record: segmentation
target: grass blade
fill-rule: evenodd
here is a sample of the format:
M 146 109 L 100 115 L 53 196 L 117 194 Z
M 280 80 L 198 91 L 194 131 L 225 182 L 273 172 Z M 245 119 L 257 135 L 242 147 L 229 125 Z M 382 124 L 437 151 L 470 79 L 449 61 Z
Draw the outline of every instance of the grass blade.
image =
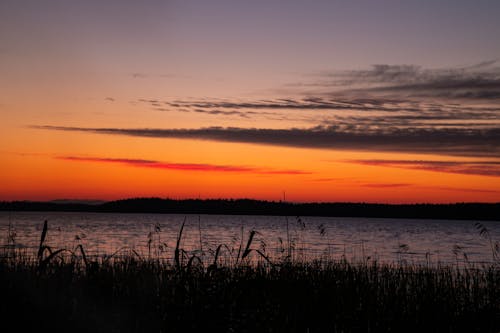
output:
M 256 233 L 256 231 L 254 230 L 252 230 L 249 235 L 249 236 L 245 249 L 241 258 L 242 259 L 243 259 L 248 256 L 248 255 L 251 251 L 250 247 L 254 237 Z
M 39 248 L 38 252 L 38 256 L 39 260 L 41 260 L 43 255 L 44 249 L 44 244 L 46 237 L 48 229 L 48 222 L 49 221 L 45 220 L 41 236 Z
M 185 217 L 180 229 L 177 239 L 175 248 L 174 255 L 175 264 L 178 270 L 182 269 L 181 268 L 180 257 L 180 244 L 182 237 L 183 229 L 186 221 L 186 217 Z
M 82 255 L 82 257 L 86 266 L 88 266 L 88 263 L 86 255 L 82 245 L 80 243 L 77 247 L 77 249 L 79 248 Z

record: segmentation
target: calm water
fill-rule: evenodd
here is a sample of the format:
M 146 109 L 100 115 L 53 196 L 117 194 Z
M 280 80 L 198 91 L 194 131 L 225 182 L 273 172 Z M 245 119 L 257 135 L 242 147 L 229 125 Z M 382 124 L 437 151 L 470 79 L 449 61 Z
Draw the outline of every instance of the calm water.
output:
M 299 220 L 295 217 L 205 215 L 132 214 L 74 213 L 51 212 L 0 212 L 0 245 L 8 245 L 9 224 L 15 246 L 32 253 L 37 250 L 44 219 L 49 221 L 47 244 L 55 248 L 73 248 L 81 243 L 89 254 L 100 255 L 134 249 L 143 256 L 156 255 L 167 258 L 172 257 L 178 232 L 184 218 L 186 222 L 181 246 L 189 253 L 203 248 L 207 255 L 220 244 L 226 244 L 229 249 L 238 248 L 243 234 L 245 244 L 251 230 L 258 231 L 251 248 L 262 250 L 273 259 L 284 257 L 289 239 L 295 250 L 295 258 L 307 260 L 326 256 L 335 259 L 346 258 L 352 260 L 360 260 L 367 257 L 385 262 L 395 262 L 399 260 L 421 263 L 432 262 L 453 263 L 464 260 L 464 252 L 470 262 L 491 262 L 492 254 L 488 241 L 481 237 L 474 225 L 475 221 L 394 219 L 364 218 L 303 217 Z M 489 229 L 492 240 L 500 240 L 500 222 L 481 222 Z

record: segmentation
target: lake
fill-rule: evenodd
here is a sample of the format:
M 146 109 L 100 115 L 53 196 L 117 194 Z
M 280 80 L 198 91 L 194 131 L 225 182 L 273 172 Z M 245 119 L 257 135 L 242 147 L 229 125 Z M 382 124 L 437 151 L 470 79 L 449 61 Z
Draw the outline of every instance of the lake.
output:
M 237 250 L 242 242 L 245 247 L 251 229 L 257 231 L 250 248 L 259 250 L 275 261 L 287 255 L 289 247 L 293 248 L 293 257 L 297 260 L 310 260 L 320 258 L 340 259 L 344 257 L 354 261 L 373 260 L 386 263 L 403 261 L 422 264 L 452 263 L 469 261 L 476 263 L 488 263 L 492 261 L 492 251 L 489 241 L 480 235 L 474 221 L 460 220 L 429 220 L 407 219 L 311 217 L 202 215 L 92 213 L 38 212 L 0 212 L 0 245 L 24 249 L 30 254 L 34 254 L 38 248 L 43 221 L 47 220 L 49 225 L 46 243 L 53 248 L 74 249 L 78 244 L 82 244 L 88 255 L 109 255 L 115 253 L 129 253 L 132 248 L 142 257 L 155 256 L 169 259 L 173 257 L 178 232 L 185 219 L 185 226 L 181 246 L 187 253 L 205 253 L 206 258 L 213 257 L 213 253 L 219 244 L 225 244 L 224 251 Z M 493 241 L 500 241 L 500 222 L 482 221 Z

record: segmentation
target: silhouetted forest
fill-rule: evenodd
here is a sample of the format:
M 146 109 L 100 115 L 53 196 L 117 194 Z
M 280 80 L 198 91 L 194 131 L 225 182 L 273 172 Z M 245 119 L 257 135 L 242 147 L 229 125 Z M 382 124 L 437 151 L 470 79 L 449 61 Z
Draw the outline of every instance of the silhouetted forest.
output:
M 0 202 L 0 211 L 51 211 L 129 213 L 162 213 L 185 214 L 213 214 L 236 215 L 271 215 L 294 216 L 323 216 L 356 217 L 413 218 L 426 219 L 456 219 L 479 220 L 500 220 L 500 203 L 466 203 L 444 204 L 380 204 L 358 203 L 300 203 L 265 201 L 245 199 L 209 199 L 205 200 L 197 199 L 180 200 L 153 198 L 133 198 L 96 204 L 80 203 L 39 202 L 24 201 Z

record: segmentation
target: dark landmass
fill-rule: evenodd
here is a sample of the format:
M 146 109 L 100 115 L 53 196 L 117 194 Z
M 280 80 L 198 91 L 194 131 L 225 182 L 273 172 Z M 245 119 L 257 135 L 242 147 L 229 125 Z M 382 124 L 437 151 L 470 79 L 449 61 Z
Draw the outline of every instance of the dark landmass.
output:
M 94 200 L 66 199 L 55 199 L 57 200 L 53 200 L 49 201 L 49 203 L 62 204 L 78 204 L 93 205 L 97 205 L 105 203 L 107 201 L 101 200 Z
M 135 198 L 101 203 L 34 202 L 26 201 L 0 202 L 0 211 L 53 211 L 78 212 L 129 213 L 157 213 L 180 214 L 210 214 L 233 215 L 267 215 L 290 216 L 320 216 L 398 218 L 435 219 L 484 220 L 495 220 L 500 221 L 500 203 L 466 203 L 444 204 L 380 204 L 358 203 L 299 203 L 264 201 L 245 199 L 210 199 L 206 200 L 196 199 L 180 200 L 153 198 Z

